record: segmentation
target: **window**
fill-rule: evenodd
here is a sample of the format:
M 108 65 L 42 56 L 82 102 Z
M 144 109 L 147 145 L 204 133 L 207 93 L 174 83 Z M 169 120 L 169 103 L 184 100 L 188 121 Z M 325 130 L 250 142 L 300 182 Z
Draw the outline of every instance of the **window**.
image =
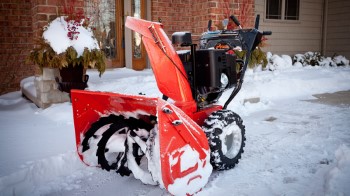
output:
M 285 0 L 285 20 L 299 20 L 299 0 Z
M 267 0 L 266 7 L 266 18 L 269 19 L 281 19 L 281 10 L 282 0 Z
M 134 58 L 138 59 L 142 58 L 142 50 L 141 39 L 141 35 L 139 33 L 135 32 L 133 32 L 133 54 Z M 139 0 L 133 0 L 132 3 L 132 9 L 133 17 L 140 18 L 141 18 L 141 1 Z
M 266 19 L 270 19 L 289 20 L 299 20 L 299 8 L 300 0 L 266 0 Z
M 93 26 L 95 30 L 95 33 L 102 51 L 106 54 L 107 59 L 112 59 L 116 57 L 116 45 L 115 40 L 116 36 L 115 20 L 116 22 L 115 15 L 116 15 L 115 10 L 115 0 L 101 0 L 99 1 L 89 0 L 85 2 L 86 6 L 86 12 L 89 17 L 93 20 Z
M 123 13 L 124 6 L 123 1 L 117 0 L 84 0 L 85 10 L 85 16 L 90 17 L 90 21 L 99 44 L 101 50 L 105 53 L 106 57 L 106 62 L 108 67 L 123 67 L 125 63 L 124 62 L 124 11 Z

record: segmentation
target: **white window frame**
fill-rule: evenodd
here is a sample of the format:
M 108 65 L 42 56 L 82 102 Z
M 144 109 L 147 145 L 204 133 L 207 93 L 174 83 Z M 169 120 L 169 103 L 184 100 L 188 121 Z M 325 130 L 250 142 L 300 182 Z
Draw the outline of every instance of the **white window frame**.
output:
M 265 8 L 264 13 L 265 11 L 265 16 L 264 20 L 271 21 L 284 21 L 284 22 L 288 21 L 292 22 L 296 22 L 300 21 L 301 13 L 300 15 L 301 9 L 300 9 L 301 7 L 301 0 L 299 0 L 298 17 L 298 19 L 297 20 L 285 19 L 286 11 L 285 7 L 286 3 L 286 0 L 281 0 L 281 18 L 279 19 L 271 19 L 267 18 L 267 1 L 269 0 L 265 0 Z

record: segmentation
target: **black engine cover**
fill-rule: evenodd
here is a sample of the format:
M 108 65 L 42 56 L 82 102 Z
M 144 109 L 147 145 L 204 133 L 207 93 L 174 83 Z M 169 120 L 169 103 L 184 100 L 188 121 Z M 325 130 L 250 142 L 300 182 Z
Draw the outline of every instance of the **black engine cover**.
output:
M 226 54 L 225 50 L 204 49 L 196 51 L 196 63 L 195 67 L 196 81 L 197 86 L 211 87 L 220 88 L 222 87 L 220 79 L 223 72 L 229 78 L 229 83 L 227 87 L 231 87 L 235 84 L 237 79 L 236 76 L 236 56 L 231 54 Z

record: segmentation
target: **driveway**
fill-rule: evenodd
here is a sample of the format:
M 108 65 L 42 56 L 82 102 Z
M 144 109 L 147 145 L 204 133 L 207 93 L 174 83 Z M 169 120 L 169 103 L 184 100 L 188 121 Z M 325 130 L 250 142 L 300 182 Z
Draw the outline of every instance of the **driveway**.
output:
M 324 104 L 337 106 L 348 107 L 350 106 L 350 90 L 346 91 L 340 91 L 333 93 L 315 94 L 316 95 L 312 95 L 318 99 L 312 100 L 306 100 L 310 102 L 320 103 Z

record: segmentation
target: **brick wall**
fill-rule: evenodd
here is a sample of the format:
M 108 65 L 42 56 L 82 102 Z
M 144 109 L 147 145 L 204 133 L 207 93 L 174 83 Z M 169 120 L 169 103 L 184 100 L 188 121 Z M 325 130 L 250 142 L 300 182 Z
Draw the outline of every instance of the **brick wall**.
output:
M 41 31 L 44 26 L 48 24 L 48 22 L 53 20 L 59 15 L 63 15 L 64 11 L 64 7 L 69 7 L 73 6 L 76 11 L 83 10 L 84 4 L 84 0 L 31 0 L 32 3 L 33 29 L 34 36 L 40 36 L 42 32 L 43 31 Z
M 170 35 L 175 32 L 180 31 L 191 31 L 192 29 L 192 25 L 191 16 L 192 18 L 191 9 L 191 5 L 190 0 L 181 0 L 177 1 L 165 0 L 152 0 L 151 11 L 152 21 L 157 21 L 161 20 L 162 23 L 164 27 L 165 32 L 169 35 Z
M 206 31 L 207 31 L 208 22 L 210 19 L 214 20 L 213 16 L 214 16 L 211 9 L 212 9 L 213 4 L 209 1 L 193 0 L 192 0 L 191 5 L 192 3 L 192 11 L 191 22 L 193 27 L 192 32 L 193 37 L 193 41 L 197 41 L 202 33 Z
M 0 56 L 0 95 L 8 92 L 15 91 L 20 89 L 20 82 L 23 78 L 40 73 L 38 67 L 32 64 L 26 64 L 25 60 L 29 52 L 34 46 L 34 37 L 41 35 L 41 30 L 43 26 L 47 25 L 49 21 L 53 20 L 62 9 L 62 6 L 57 6 L 63 4 L 63 0 L 2 0 L 0 3 Z M 84 1 L 82 0 L 76 0 L 76 9 L 83 9 Z M 72 0 L 65 0 L 68 2 L 72 2 Z
M 31 5 L 30 0 L 2 0 L 0 3 L 0 70 L 0 95 L 12 91 L 19 90 L 19 84 L 22 79 L 35 73 L 35 66 L 25 64 L 24 62 L 26 57 L 32 46 L 33 38 L 32 28 Z
M 216 28 L 215 25 L 222 21 L 227 13 L 230 15 L 234 14 L 242 23 L 243 27 L 252 27 L 254 23 L 254 0 L 177 0 L 179 1 L 171 0 L 152 0 L 151 12 L 152 20 L 157 22 L 160 18 L 164 26 L 164 29 L 168 36 L 177 31 L 190 31 L 193 37 L 193 41 L 196 42 L 201 34 L 207 30 L 208 21 L 212 19 L 212 27 Z

